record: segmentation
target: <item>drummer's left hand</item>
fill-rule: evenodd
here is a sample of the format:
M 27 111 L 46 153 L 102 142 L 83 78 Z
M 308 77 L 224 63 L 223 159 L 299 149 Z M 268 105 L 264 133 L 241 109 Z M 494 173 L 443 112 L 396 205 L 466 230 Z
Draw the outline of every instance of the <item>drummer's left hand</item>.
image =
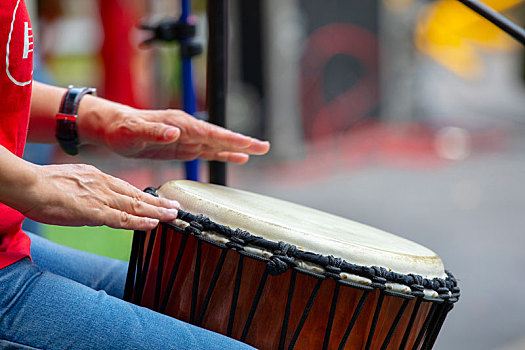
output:
M 87 139 L 95 142 L 89 142 L 105 146 L 122 156 L 140 158 L 191 160 L 197 158 L 242 164 L 248 161 L 250 155 L 261 155 L 268 152 L 270 145 L 268 141 L 261 141 L 214 125 L 197 119 L 179 110 L 140 110 L 117 104 L 111 104 L 110 108 L 100 108 L 84 113 L 83 121 L 79 119 L 79 136 L 81 141 Z

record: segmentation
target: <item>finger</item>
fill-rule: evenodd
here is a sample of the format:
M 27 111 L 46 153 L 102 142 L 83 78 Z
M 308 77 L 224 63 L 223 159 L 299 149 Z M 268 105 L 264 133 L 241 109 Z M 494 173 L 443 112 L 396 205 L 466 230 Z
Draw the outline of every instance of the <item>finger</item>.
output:
M 137 230 L 146 231 L 151 230 L 158 225 L 159 221 L 155 219 L 144 217 L 140 217 L 121 211 L 114 209 L 108 209 L 105 213 L 105 217 L 103 223 L 105 225 L 112 228 L 121 229 Z
M 267 153 L 269 150 L 270 146 L 269 142 L 260 140 L 224 129 L 213 125 L 210 129 L 209 138 L 209 144 L 222 151 L 239 152 L 260 155 Z
M 179 209 L 180 205 L 177 201 L 164 198 L 156 197 L 148 193 L 142 191 L 123 180 L 108 175 L 107 187 L 116 193 L 114 195 L 122 195 L 153 206 L 156 207 L 168 209 Z
M 252 138 L 239 133 L 234 132 L 219 126 L 211 124 L 206 122 L 202 122 L 202 126 L 200 126 L 206 130 L 206 138 L 205 143 L 209 144 L 210 146 L 220 148 L 224 150 L 234 151 L 237 150 L 243 150 L 251 146 L 253 142 Z
M 145 202 L 154 206 L 159 207 L 170 209 L 174 209 L 178 210 L 180 208 L 180 204 L 178 201 L 174 200 L 169 200 L 171 199 L 157 197 L 145 192 L 139 191 L 141 196 L 141 200 Z
M 211 152 L 204 152 L 198 157 L 207 160 L 227 162 L 238 164 L 242 164 L 246 163 L 249 159 L 249 155 L 244 153 L 236 152 L 219 152 L 215 153 Z
M 263 141 L 253 138 L 252 137 L 252 142 L 250 146 L 243 150 L 243 152 L 244 152 L 255 155 L 261 155 L 265 154 L 269 151 L 270 147 L 270 143 L 267 141 Z
M 152 122 L 144 121 L 139 124 L 140 129 L 138 134 L 141 136 L 144 141 L 159 143 L 171 143 L 175 142 L 179 138 L 181 133 L 179 129 L 170 125 L 162 123 L 158 123 Z
M 179 143 L 191 143 L 205 145 L 208 150 L 212 149 L 216 152 L 227 151 L 261 155 L 267 153 L 270 147 L 269 142 L 260 140 L 234 132 L 224 128 L 198 119 L 179 110 L 167 110 L 160 114 L 148 114 L 149 121 L 161 121 L 169 125 L 179 128 L 181 132 Z
M 214 149 L 218 152 L 221 151 L 240 152 L 254 154 L 265 154 L 269 149 L 269 143 L 265 141 L 261 141 L 245 135 L 231 131 L 216 125 L 209 123 L 188 116 L 185 118 L 179 118 L 177 126 L 181 128 L 181 141 L 196 143 L 200 143 Z M 166 119 L 166 123 L 171 122 Z
M 109 206 L 113 209 L 115 209 L 126 212 L 135 216 L 141 217 L 145 217 L 159 220 L 161 222 L 170 222 L 177 219 L 178 209 L 172 208 L 167 208 L 157 205 L 150 204 L 135 197 L 131 197 L 124 195 L 116 194 L 109 202 Z M 156 203 L 158 198 L 152 196 Z
M 182 155 L 187 153 L 192 155 L 201 152 L 218 153 L 223 152 L 240 153 L 257 155 L 261 155 L 267 153 L 270 147 L 269 141 L 262 141 L 228 131 L 228 133 L 235 135 L 240 135 L 241 137 L 250 139 L 250 143 L 247 147 L 245 143 L 242 146 L 220 142 L 218 142 L 211 137 L 204 142 L 195 144 L 193 139 L 191 142 L 183 143 L 179 143 L 178 152 Z
M 127 119 L 120 125 L 122 132 L 121 136 L 137 141 L 141 141 L 159 143 L 170 143 L 174 142 L 179 138 L 181 133 L 179 128 L 171 125 L 159 122 L 146 120 L 141 118 L 136 117 Z

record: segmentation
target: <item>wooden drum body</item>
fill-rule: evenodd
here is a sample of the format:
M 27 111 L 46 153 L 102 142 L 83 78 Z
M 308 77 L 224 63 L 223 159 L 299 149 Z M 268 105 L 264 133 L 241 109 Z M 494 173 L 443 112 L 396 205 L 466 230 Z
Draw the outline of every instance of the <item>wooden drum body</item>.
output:
M 159 188 L 158 195 L 181 201 L 181 210 L 176 222 L 162 225 L 150 232 L 135 232 L 125 295 L 125 299 L 182 320 L 242 341 L 261 349 L 431 349 L 447 314 L 459 297 L 459 289 L 453 276 L 444 270 L 441 261 L 435 253 L 412 242 L 355 222 L 283 201 L 229 188 L 186 181 L 173 181 Z

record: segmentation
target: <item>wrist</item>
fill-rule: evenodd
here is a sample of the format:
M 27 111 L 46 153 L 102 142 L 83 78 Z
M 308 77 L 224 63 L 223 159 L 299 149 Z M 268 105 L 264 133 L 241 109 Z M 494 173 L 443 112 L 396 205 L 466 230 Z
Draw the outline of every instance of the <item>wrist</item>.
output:
M 103 104 L 100 100 L 102 99 L 87 94 L 82 100 L 79 105 L 78 115 L 77 120 L 79 140 L 81 145 L 96 145 L 98 146 L 103 145 L 103 133 L 104 117 Z
M 24 203 L 31 194 L 38 186 L 39 174 L 40 166 L 28 162 L 16 156 L 2 146 L 0 146 L 0 168 L 3 169 L 0 173 L 0 202 L 20 211 L 25 211 Z
M 106 131 L 111 121 L 117 118 L 119 111 L 132 108 L 121 104 L 90 95 L 85 95 L 79 105 L 78 115 L 77 120 L 79 140 L 81 145 L 87 145 L 106 146 Z

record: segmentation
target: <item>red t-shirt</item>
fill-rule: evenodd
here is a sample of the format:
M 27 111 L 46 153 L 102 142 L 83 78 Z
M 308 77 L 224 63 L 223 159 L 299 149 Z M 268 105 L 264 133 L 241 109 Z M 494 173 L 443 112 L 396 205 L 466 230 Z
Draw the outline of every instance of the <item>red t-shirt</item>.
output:
M 24 0 L 3 0 L 0 9 L 0 144 L 17 156 L 22 157 L 27 135 L 32 85 L 33 67 L 33 36 L 31 24 Z M 30 255 L 30 238 L 20 229 L 24 217 L 21 213 L 0 203 L 0 268 L 5 267 L 25 257 Z

